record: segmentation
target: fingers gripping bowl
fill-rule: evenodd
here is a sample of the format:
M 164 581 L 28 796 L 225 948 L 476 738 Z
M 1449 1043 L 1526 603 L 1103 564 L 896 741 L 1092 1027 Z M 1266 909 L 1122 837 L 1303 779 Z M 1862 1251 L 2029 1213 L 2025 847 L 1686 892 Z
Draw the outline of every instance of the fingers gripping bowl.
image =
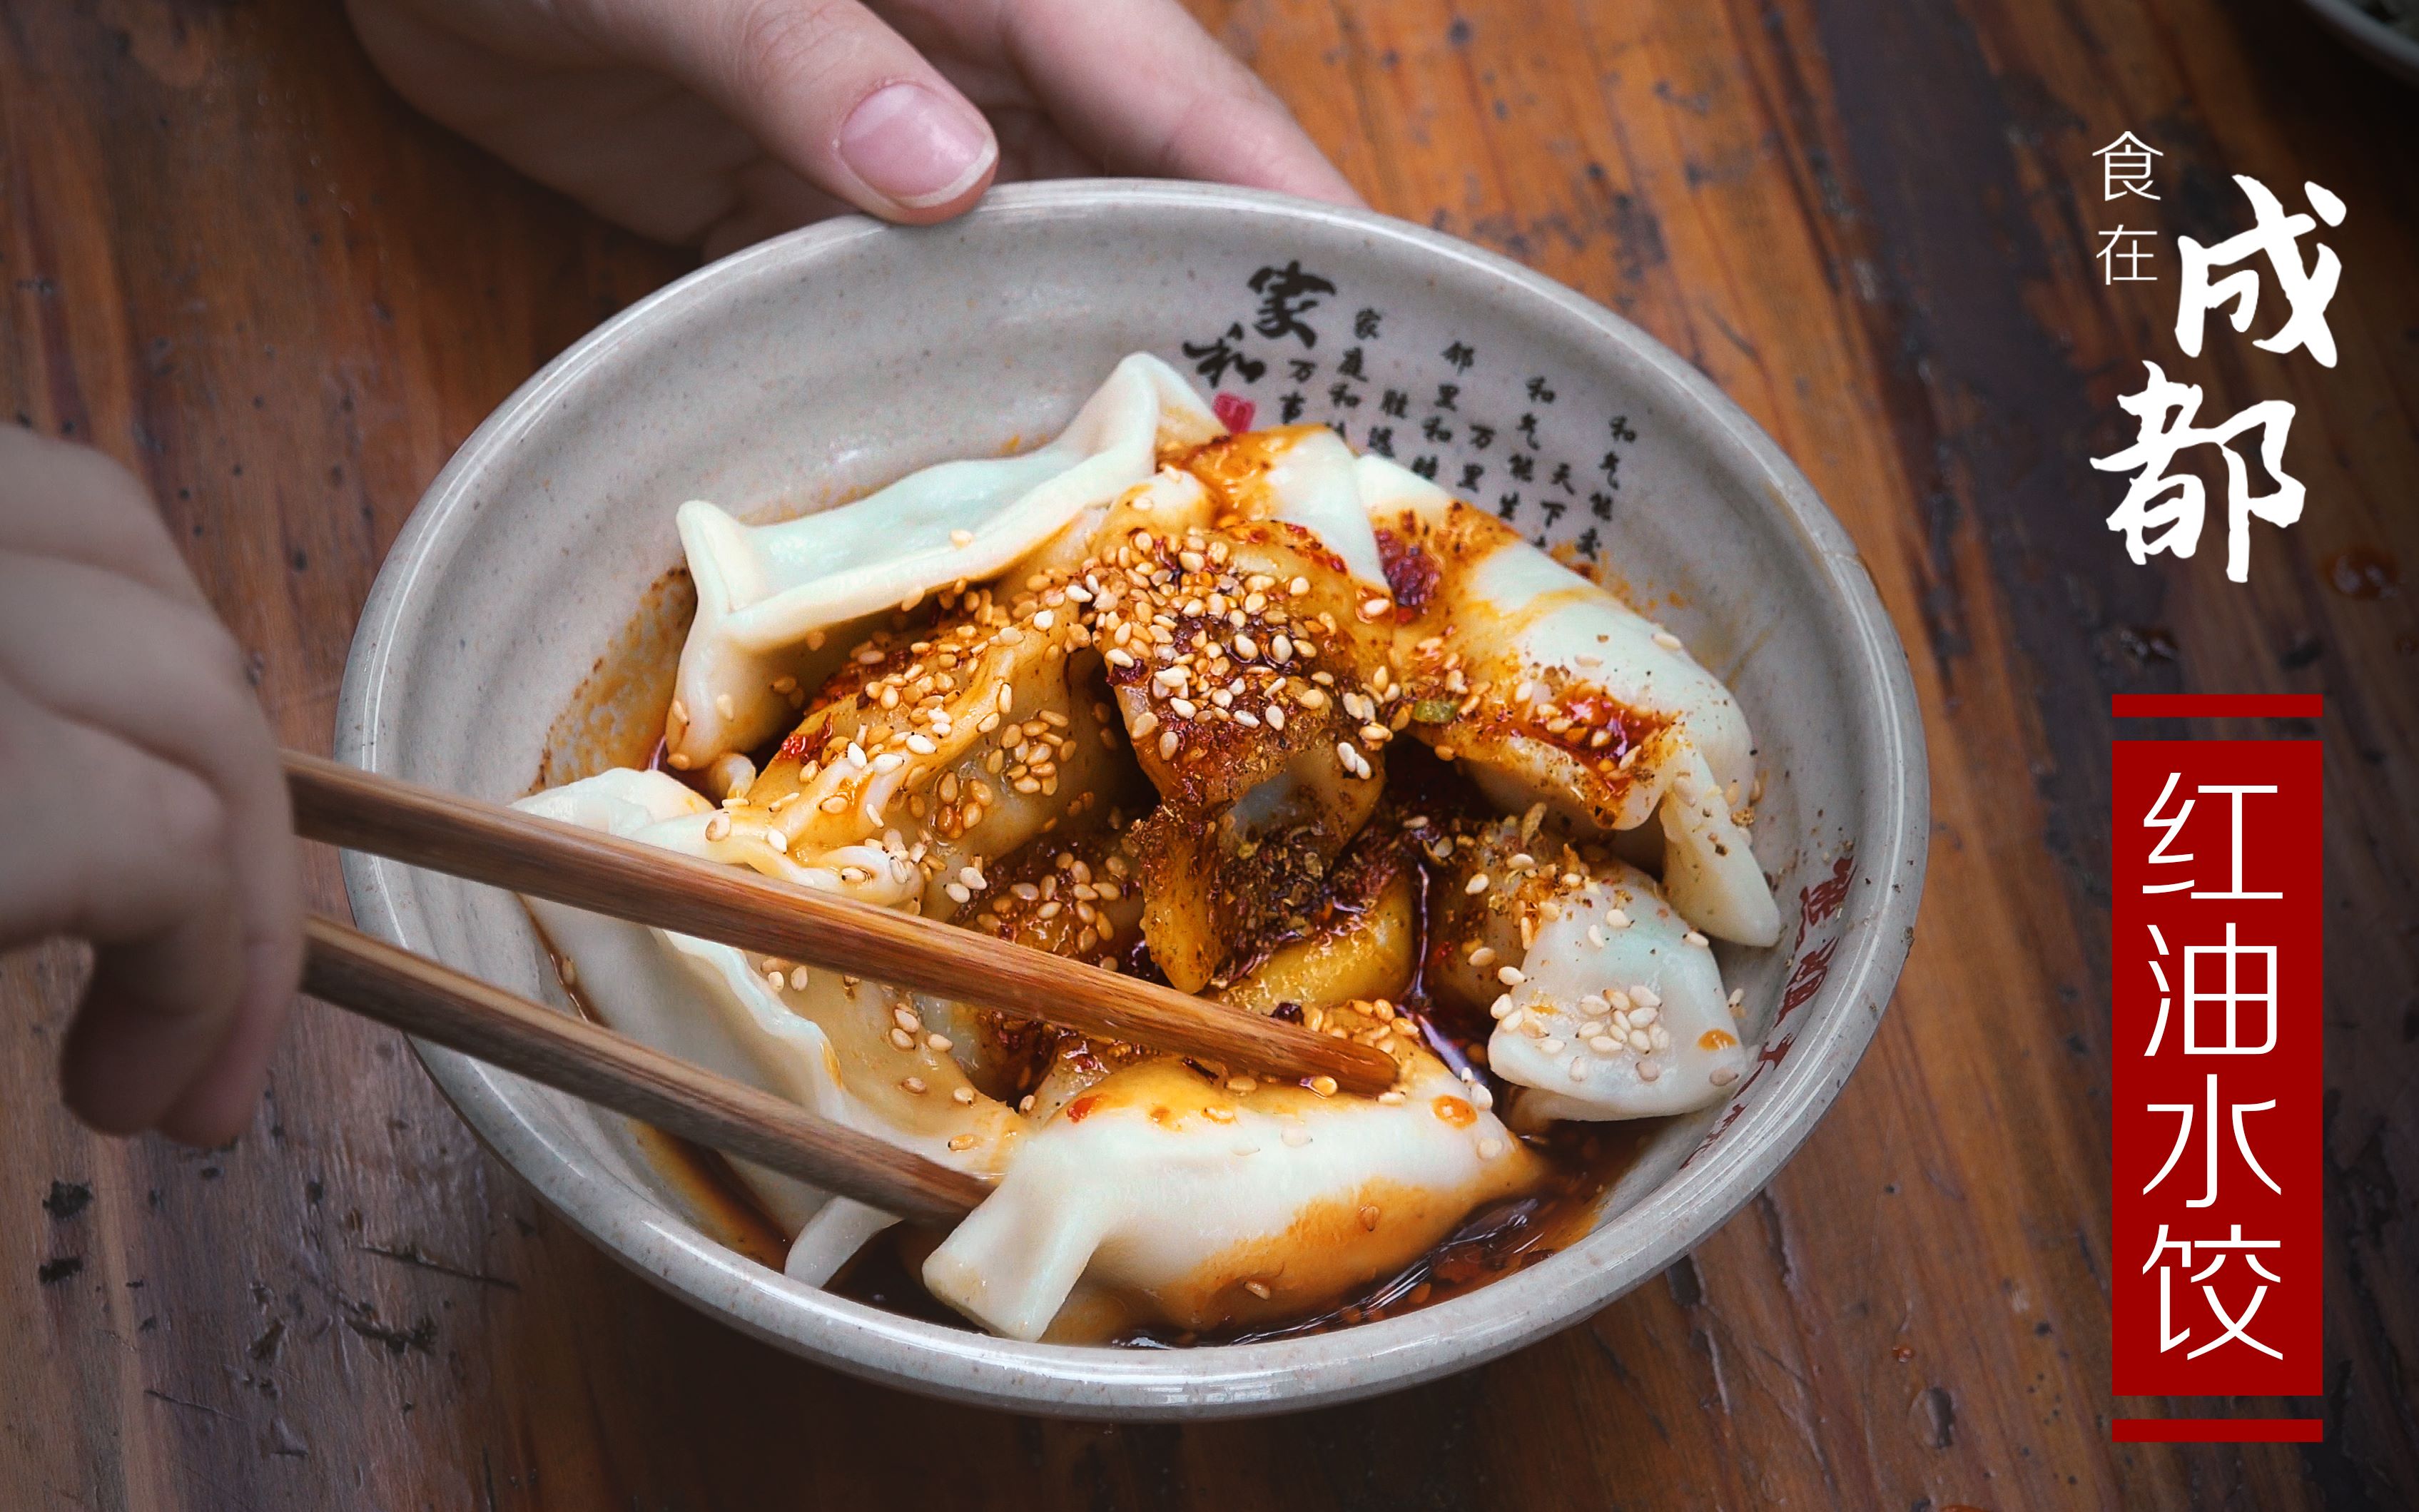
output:
M 1088 183 L 1009 191 L 956 225 L 909 234 L 847 222 L 801 233 L 717 264 L 616 318 L 534 378 L 470 440 L 433 487 L 381 574 L 347 672 L 338 754 L 376 770 L 503 799 L 618 765 L 675 703 L 665 757 L 692 779 L 814 714 L 799 686 L 825 670 L 770 664 L 816 638 L 872 656 L 898 605 L 959 584 L 891 579 L 900 563 L 965 554 L 964 579 L 1034 573 L 1051 530 L 1012 539 L 894 494 L 877 531 L 846 510 L 783 533 L 754 523 L 812 516 L 948 459 L 1019 456 L 1009 513 L 1047 491 L 1052 450 L 1114 448 L 1103 374 L 1160 409 L 1155 450 L 1271 425 L 1288 451 L 1362 485 L 1338 494 L 1305 485 L 1280 501 L 1271 531 L 1324 523 L 1340 582 L 1364 581 L 1330 613 L 1338 643 L 1417 614 L 1370 530 L 1377 496 L 1443 561 L 1462 537 L 1492 542 L 1494 600 L 1541 625 L 1573 563 L 1599 564 L 1648 655 L 1680 644 L 1744 719 L 1701 735 L 1667 787 L 1723 803 L 1589 794 L 1581 760 L 1458 761 L 1519 846 L 1654 833 L 1671 909 L 1736 1002 L 1735 1037 L 1686 1067 L 1707 1104 L 1672 1097 L 1651 1038 L 1632 1055 L 1608 1032 L 1616 982 L 1534 972 L 1545 1009 L 1593 999 L 1595 1019 L 1505 1042 L 1498 1069 L 1540 1102 L 1530 1123 L 1595 1116 L 1564 1040 L 1596 1040 L 1633 1092 L 1661 1084 L 1629 1160 L 1542 1260 L 1431 1305 L 1334 1331 L 1156 1351 L 1029 1340 L 1086 1335 L 1058 1313 L 1084 1265 L 1023 1265 L 1009 1301 L 953 1303 L 1008 1338 L 875 1309 L 742 1257 L 715 1237 L 712 1216 L 624 1122 L 440 1051 L 422 1052 L 482 1138 L 573 1222 L 649 1278 L 761 1337 L 869 1376 L 994 1404 L 1106 1416 L 1250 1412 L 1362 1395 L 1471 1365 L 1580 1317 L 1693 1246 L 1778 1168 L 1836 1092 L 1872 1032 L 1905 949 L 1920 880 L 1925 819 L 1921 745 L 1901 652 L 1843 534 L 1770 442 L 1677 359 L 1597 308 L 1511 265 L 1399 224 L 1231 191 Z M 365 857 L 347 858 L 347 883 L 365 928 L 522 992 L 566 1000 L 545 940 L 514 899 Z M 1444 683 L 1483 617 L 1449 609 L 1392 664 L 1428 685 L 1353 704 L 1334 786 L 1353 788 L 1373 739 L 1389 767 L 1489 736 L 1424 729 L 1463 717 Z M 796 856 L 784 832 L 778 865 L 828 865 L 838 886 L 923 893 L 946 915 L 961 866 L 911 878 L 862 832 Z M 1063 704 L 1147 767 L 1174 715 L 1147 678 Z M 585 786 L 596 822 L 681 823 L 763 835 L 661 772 L 640 773 L 669 807 Z M 1178 984 L 1216 991 L 1220 932 L 1154 899 L 1150 949 Z M 1012 1086 L 975 1109 L 993 1123 L 939 1134 L 937 1149 L 1011 1147 L 1025 1118 Z M 783 1222 L 843 1252 L 876 1221 L 806 1196 Z M 924 1277 L 996 1272 L 1015 1243 L 981 1230 L 935 1253 Z M 1644 896 L 1655 885 L 1579 844 L 1550 880 Z M 1216 824 L 1146 836 L 1144 849 L 1194 846 L 1178 875 L 1217 872 Z M 1506 950 L 1540 949 L 1601 927 L 1573 898 Z M 624 987 L 664 966 L 605 945 L 586 974 Z M 1752 823 L 1753 887 L 1704 858 L 1736 855 L 1719 827 Z M 712 1065 L 734 1041 L 672 1023 L 664 1042 Z M 762 774 L 822 807 L 813 755 Z M 1076 1186 L 1100 1160 L 1065 1149 L 1049 1160 Z M 814 606 L 788 640 L 763 623 L 798 609 L 801 583 Z M 1256 622 L 1225 654 L 1269 662 Z M 1472 1175 L 1461 1196 L 1474 1204 L 1518 1184 Z M 1456 941 L 1464 973 L 1487 945 Z

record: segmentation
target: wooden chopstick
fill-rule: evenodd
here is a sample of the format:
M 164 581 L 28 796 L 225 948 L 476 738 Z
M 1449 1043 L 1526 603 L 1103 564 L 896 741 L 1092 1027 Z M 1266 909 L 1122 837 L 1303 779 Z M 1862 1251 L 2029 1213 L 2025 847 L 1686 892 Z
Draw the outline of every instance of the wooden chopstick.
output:
M 283 756 L 299 834 L 599 913 L 994 1009 L 1086 1033 L 1289 1079 L 1331 1078 L 1339 1089 L 1376 1094 L 1394 1085 L 1396 1063 L 1380 1051 L 988 936 L 506 808 L 411 784 L 289 750 Z
M 990 1189 L 982 1180 L 852 1129 L 816 1118 L 785 1100 L 696 1067 L 572 1014 L 556 1011 L 320 917 L 307 918 L 304 991 L 335 1006 L 428 1040 L 690 1139 L 904 1217 L 954 1223 L 982 1200 Z

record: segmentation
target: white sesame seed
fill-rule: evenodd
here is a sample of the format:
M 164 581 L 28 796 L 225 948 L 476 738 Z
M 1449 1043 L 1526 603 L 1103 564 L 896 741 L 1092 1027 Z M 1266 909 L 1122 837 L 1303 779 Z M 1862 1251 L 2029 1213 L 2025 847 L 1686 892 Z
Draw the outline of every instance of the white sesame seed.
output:
M 1571 1080 L 1576 1081 L 1585 1080 L 1589 1073 L 1589 1063 L 1581 1057 L 1574 1056 L 1568 1064 L 1568 1073 Z
M 1465 890 L 1468 895 L 1479 895 L 1487 891 L 1490 884 L 1490 879 L 1487 873 L 1482 872 L 1472 875 L 1466 884 Z
M 1661 1064 L 1650 1058 L 1641 1058 L 1636 1065 L 1637 1073 L 1641 1080 L 1649 1083 L 1658 1080 L 1663 1071 Z
M 1701 949 L 1708 949 L 1710 945 L 1709 938 L 1700 932 L 1691 930 L 1684 935 L 1685 944 Z
M 976 1094 L 972 1088 L 962 1086 L 952 1090 L 951 1100 L 961 1105 L 970 1105 L 976 1101 Z
M 1307 1131 L 1298 1126 L 1289 1125 L 1284 1129 L 1281 1136 L 1284 1143 L 1290 1148 L 1302 1148 L 1311 1142 L 1311 1136 Z
M 1655 644 L 1668 651 L 1677 651 L 1683 648 L 1683 642 L 1678 637 L 1665 630 L 1658 630 L 1654 633 L 1652 638 Z
M 973 541 L 975 533 L 963 528 L 951 531 L 949 538 L 953 545 L 963 548 Z
M 1494 964 L 1498 953 L 1490 947 L 1482 944 L 1473 948 L 1469 954 L 1469 964 L 1482 969 Z
M 1737 1079 L 1737 1072 L 1733 1067 L 1719 1067 L 1709 1073 L 1709 1084 L 1718 1087 L 1726 1087 Z
M 1526 980 L 1525 973 L 1517 967 L 1507 964 L 1501 967 L 1496 973 L 1498 980 L 1505 985 L 1517 987 Z

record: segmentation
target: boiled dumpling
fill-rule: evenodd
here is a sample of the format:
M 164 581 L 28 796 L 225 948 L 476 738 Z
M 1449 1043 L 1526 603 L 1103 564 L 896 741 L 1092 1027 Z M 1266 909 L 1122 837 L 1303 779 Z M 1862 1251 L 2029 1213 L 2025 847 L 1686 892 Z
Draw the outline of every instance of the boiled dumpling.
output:
M 1103 1298 L 1121 1303 L 1125 1319 L 1194 1329 L 1297 1318 L 1343 1300 L 1430 1250 L 1476 1207 L 1532 1189 L 1541 1174 L 1536 1158 L 1434 1056 L 1397 1038 L 1388 1041 L 1404 1067 L 1403 1081 L 1382 1100 L 1321 1095 L 1298 1086 L 1220 1078 L 1174 1057 L 1155 1057 L 1100 1077 L 1026 1139 L 1000 1187 L 927 1258 L 922 1277 L 932 1294 L 996 1333 L 1026 1340 L 1049 1335 L 1080 1279 L 1100 1294 L 1067 1320 L 1098 1329 Z
M 772 525 L 748 528 L 704 501 L 683 504 L 676 519 L 699 603 L 681 660 L 667 740 L 674 766 L 701 770 L 726 753 L 749 750 L 778 733 L 793 713 L 776 685 L 813 684 L 834 668 L 869 617 L 960 583 L 992 578 L 1055 534 L 1076 516 L 1151 476 L 1161 453 L 1197 445 L 1225 432 L 1183 379 L 1160 360 L 1140 353 L 1123 360 L 1057 439 L 1032 454 L 946 463 L 923 470 L 861 501 Z
M 1269 518 L 1206 527 L 1110 530 L 1086 576 L 1092 629 L 1138 763 L 1162 800 L 1131 838 L 1146 880 L 1145 933 L 1159 966 L 1181 991 L 1206 985 L 1227 952 L 1309 888 L 1374 811 L 1382 784 L 1383 746 L 1394 737 L 1370 689 L 1393 687 L 1384 657 L 1390 636 L 1368 593 L 1338 575 L 1326 547 L 1298 525 Z
M 1098 657 L 1064 588 L 1045 581 L 1041 589 L 1009 593 L 978 588 L 949 595 L 938 624 L 871 638 L 809 702 L 802 720 L 766 766 L 727 807 L 718 826 L 793 862 L 821 867 L 829 877 L 804 878 L 872 903 L 946 916 L 953 900 L 987 887 L 984 867 L 1051 828 L 1111 810 L 1124 797 L 1139 810 L 1148 795 L 1132 776 Z
M 901 1012 L 915 1013 L 911 997 L 886 986 L 768 962 L 757 953 L 530 898 L 525 900 L 586 1001 L 609 1026 L 655 1048 L 791 1101 L 813 1113 L 977 1175 L 994 1176 L 1009 1163 L 1025 1122 L 1010 1106 L 979 1092 L 945 1047 L 901 1031 Z M 532 813 L 689 855 L 732 860 L 702 836 L 715 812 L 703 799 L 666 773 L 613 770 L 523 799 L 516 806 Z M 733 1165 L 772 1215 L 809 1242 L 793 1256 L 792 1273 L 819 1280 L 851 1255 L 878 1220 L 852 1204 L 816 1223 L 830 1200 L 814 1187 L 741 1162 Z
M 1576 849 L 1539 817 L 1455 822 L 1426 841 L 1440 869 L 1432 925 L 1452 949 L 1431 959 L 1429 985 L 1441 999 L 1470 1011 L 1485 1007 L 1495 1022 L 1487 1052 L 1494 1074 L 1523 1088 L 1512 1109 L 1513 1126 L 1531 1132 L 1556 1119 L 1587 1121 L 1662 1116 L 1690 1111 L 1718 1101 L 1745 1072 L 1746 1057 L 1709 939 L 1679 917 L 1648 875 L 1595 847 Z
M 1515 810 L 1537 801 L 1600 831 L 1633 830 L 1661 811 L 1665 889 L 1679 913 L 1708 934 L 1761 947 L 1778 941 L 1780 920 L 1740 817 L 1754 784 L 1751 737 L 1734 697 L 1668 633 L 1490 517 L 1381 458 L 1361 458 L 1364 499 L 1378 519 L 1381 543 L 1417 563 L 1403 575 L 1421 586 L 1402 601 L 1407 677 L 1424 718 L 1413 726 L 1422 738 L 1453 754 L 1490 797 Z
M 1226 521 L 1272 520 L 1297 528 L 1318 541 L 1348 576 L 1375 593 L 1387 593 L 1387 579 L 1369 514 L 1362 500 L 1358 457 L 1335 433 L 1322 425 L 1300 425 L 1244 433 L 1213 440 L 1183 459 L 1186 470 L 1206 486 L 1213 501 L 1215 517 Z

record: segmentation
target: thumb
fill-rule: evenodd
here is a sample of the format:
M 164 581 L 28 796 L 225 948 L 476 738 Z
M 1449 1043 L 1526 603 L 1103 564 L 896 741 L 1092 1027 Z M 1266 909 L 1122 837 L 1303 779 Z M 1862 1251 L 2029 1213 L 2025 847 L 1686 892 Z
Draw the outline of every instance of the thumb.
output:
M 855 0 L 709 0 L 666 5 L 654 0 L 593 0 L 585 8 L 606 46 L 678 77 L 742 125 L 766 153 L 826 193 L 881 218 L 917 224 L 945 220 L 969 208 L 988 186 L 998 161 L 997 143 L 985 117 L 903 39 Z

